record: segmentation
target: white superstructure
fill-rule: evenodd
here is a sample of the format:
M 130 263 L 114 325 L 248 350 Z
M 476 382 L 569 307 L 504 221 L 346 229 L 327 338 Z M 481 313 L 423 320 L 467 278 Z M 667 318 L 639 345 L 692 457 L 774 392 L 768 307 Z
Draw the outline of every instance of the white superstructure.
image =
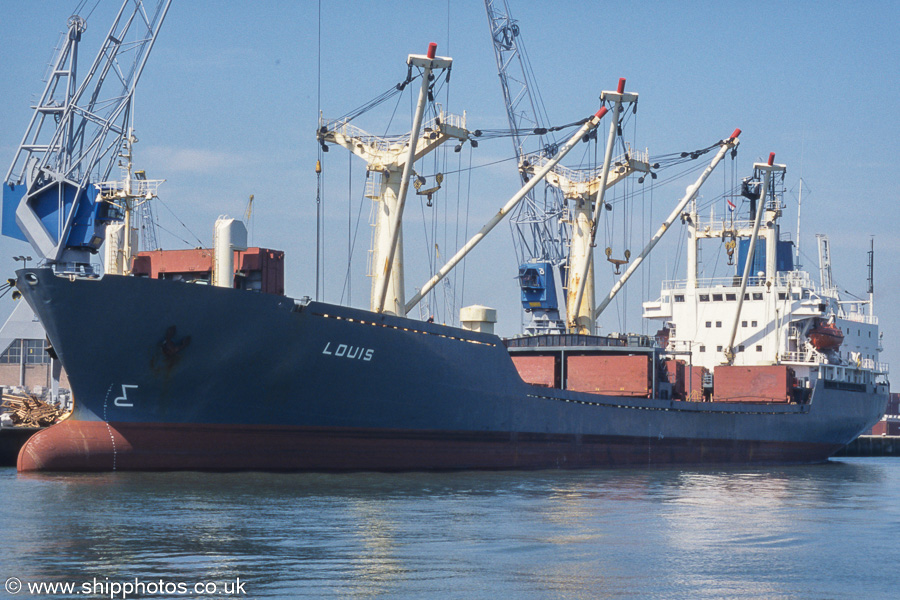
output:
M 757 165 L 757 179 L 751 181 L 751 217 L 761 216 L 757 240 L 752 239 L 756 219 L 720 218 L 701 219 L 694 203 L 681 217 L 687 228 L 687 279 L 664 281 L 659 300 L 643 303 L 643 317 L 660 321 L 661 329 L 668 329 L 667 348 L 694 364 L 713 371 L 716 366 L 730 364 L 741 366 L 783 364 L 791 367 L 802 385 L 819 376 L 852 384 L 861 384 L 885 380 L 888 366 L 879 362 L 881 343 L 877 318 L 871 312 L 871 299 L 843 300 L 830 280 L 830 259 L 823 262 L 821 271 L 828 274 L 821 283 L 814 282 L 808 272 L 793 267 L 793 242 L 782 240 L 778 221 L 784 207 L 779 193 L 773 186 L 759 185 L 771 172 L 784 169 L 770 161 L 769 165 Z M 725 244 L 730 263 L 734 263 L 734 274 L 728 277 L 698 278 L 698 261 L 700 240 L 716 240 Z M 844 335 L 836 347 L 828 348 L 814 339 L 818 333 L 833 334 L 830 324 Z M 828 256 L 827 238 L 820 236 L 821 255 Z M 742 296 L 743 274 L 750 266 Z M 752 190 L 763 190 L 754 199 Z

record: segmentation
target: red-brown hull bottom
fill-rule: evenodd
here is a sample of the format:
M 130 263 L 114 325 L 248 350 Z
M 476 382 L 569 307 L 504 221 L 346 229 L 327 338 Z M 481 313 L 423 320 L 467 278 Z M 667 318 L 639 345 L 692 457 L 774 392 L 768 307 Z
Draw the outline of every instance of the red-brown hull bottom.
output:
M 659 465 L 805 463 L 822 461 L 839 449 L 839 445 L 729 440 L 670 439 L 513 433 L 421 431 L 257 426 L 111 423 L 69 420 L 34 435 L 21 450 L 17 464 L 19 472 L 44 471 L 262 470 L 267 471 L 391 471 L 477 469 L 527 469 L 655 466 Z

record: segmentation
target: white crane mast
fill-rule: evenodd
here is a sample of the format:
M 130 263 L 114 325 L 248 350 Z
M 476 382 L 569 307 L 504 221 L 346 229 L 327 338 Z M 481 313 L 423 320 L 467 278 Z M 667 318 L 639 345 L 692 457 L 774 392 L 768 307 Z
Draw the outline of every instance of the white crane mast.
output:
M 573 251 L 586 258 L 581 265 L 570 265 L 569 290 L 570 301 L 567 316 L 567 327 L 571 333 L 593 334 L 593 303 L 583 307 L 583 299 L 588 281 L 588 275 L 592 265 L 592 252 L 601 215 L 608 181 L 613 148 L 619 124 L 623 103 L 635 104 L 638 99 L 638 94 L 624 92 L 626 78 L 620 78 L 616 92 L 606 91 L 602 92 L 601 99 L 612 103 L 613 107 L 611 123 L 601 171 L 599 187 L 588 234 L 577 240 L 582 249 L 577 251 L 573 239 Z M 573 287 L 575 292 L 573 297 Z
M 569 206 L 569 219 L 572 224 L 572 232 L 568 255 L 569 272 L 567 306 L 567 311 L 576 311 L 575 320 L 593 334 L 594 310 L 593 249 L 590 242 L 590 236 L 594 206 L 599 196 L 602 172 L 589 173 L 580 169 L 570 169 L 557 164 L 546 176 L 547 183 L 561 191 Z M 648 152 L 635 152 L 629 148 L 626 155 L 615 158 L 616 169 L 607 174 L 606 189 L 610 188 L 624 179 L 633 172 L 650 172 Z M 577 276 L 586 261 L 588 266 L 584 293 L 581 304 L 576 308 L 575 297 L 577 290 Z M 545 165 L 548 160 L 542 157 L 529 155 L 525 172 L 534 176 L 538 166 Z
M 432 69 L 449 69 L 453 59 L 435 56 L 436 44 L 431 44 L 427 55 L 409 55 L 407 63 L 422 70 L 422 84 L 412 129 L 408 137 L 397 142 L 372 135 L 344 120 L 320 123 L 320 140 L 342 146 L 367 162 L 368 171 L 381 174 L 381 182 L 371 198 L 376 202 L 376 220 L 372 254 L 372 281 L 370 307 L 371 311 L 406 316 L 405 288 L 403 258 L 402 218 L 405 199 L 413 164 L 451 138 L 463 141 L 469 138 L 465 125 L 465 117 L 440 113 L 437 118 L 425 124 L 428 136 L 419 137 Z

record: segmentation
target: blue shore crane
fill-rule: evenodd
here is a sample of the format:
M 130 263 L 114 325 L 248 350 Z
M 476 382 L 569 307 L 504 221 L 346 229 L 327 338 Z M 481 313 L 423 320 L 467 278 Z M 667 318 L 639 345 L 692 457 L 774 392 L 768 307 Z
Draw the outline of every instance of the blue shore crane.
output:
M 141 0 L 125 0 L 86 75 L 79 82 L 77 73 L 79 44 L 87 26 L 85 20 L 77 15 L 70 17 L 66 34 L 52 64 L 46 85 L 4 180 L 2 234 L 30 242 L 40 258 L 60 273 L 93 274 L 90 258 L 103 244 L 107 225 L 126 220 L 121 205 L 103 200 L 104 192 L 100 183 L 106 181 L 132 135 L 129 129 L 134 91 L 171 2 L 167 0 L 146 3 Z

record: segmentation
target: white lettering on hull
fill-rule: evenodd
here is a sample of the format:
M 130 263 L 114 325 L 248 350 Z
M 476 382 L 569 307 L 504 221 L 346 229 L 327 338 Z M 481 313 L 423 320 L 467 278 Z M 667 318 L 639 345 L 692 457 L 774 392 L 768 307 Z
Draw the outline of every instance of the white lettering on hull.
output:
M 354 360 L 361 360 L 367 362 L 372 361 L 374 354 L 374 349 L 368 348 L 364 348 L 360 346 L 354 346 L 347 344 L 339 344 L 332 349 L 332 342 L 327 342 L 323 350 L 322 354 Z

